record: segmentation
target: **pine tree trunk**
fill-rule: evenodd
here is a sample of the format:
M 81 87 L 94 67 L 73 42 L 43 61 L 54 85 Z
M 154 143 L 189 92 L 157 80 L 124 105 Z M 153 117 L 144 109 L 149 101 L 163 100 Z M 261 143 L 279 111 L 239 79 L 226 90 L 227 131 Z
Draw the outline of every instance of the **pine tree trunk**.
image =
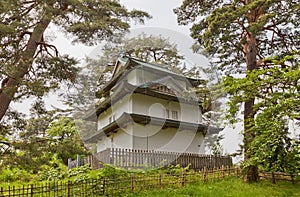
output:
M 258 173 L 258 169 L 257 166 L 249 166 L 244 170 L 246 170 L 244 176 L 244 182 L 249 183 L 253 182 L 257 182 L 259 179 Z
M 255 113 L 253 109 L 254 104 L 255 100 L 254 96 L 248 99 L 244 104 L 244 141 L 243 139 L 244 145 L 244 160 L 246 161 L 251 157 L 251 153 L 249 153 L 249 145 L 254 138 L 254 134 L 250 131 L 249 121 L 254 118 Z M 245 58 L 247 66 L 247 72 L 251 71 L 257 68 L 257 62 L 256 57 L 257 53 L 256 46 L 256 39 L 254 35 L 250 32 L 247 37 L 247 41 L 245 45 L 244 46 Z M 257 182 L 258 180 L 258 171 L 257 166 L 247 166 L 245 170 L 244 181 L 247 182 Z
M 38 47 L 44 33 L 51 21 L 51 16 L 45 15 L 41 20 L 36 26 L 33 30 L 27 44 L 26 48 L 19 59 L 16 59 L 16 65 L 11 65 L 12 72 L 9 77 L 2 81 L 0 95 L 0 121 L 2 120 L 9 106 L 15 95 L 18 90 L 19 85 L 23 80 L 24 77 L 28 72 L 34 60 L 33 59 Z

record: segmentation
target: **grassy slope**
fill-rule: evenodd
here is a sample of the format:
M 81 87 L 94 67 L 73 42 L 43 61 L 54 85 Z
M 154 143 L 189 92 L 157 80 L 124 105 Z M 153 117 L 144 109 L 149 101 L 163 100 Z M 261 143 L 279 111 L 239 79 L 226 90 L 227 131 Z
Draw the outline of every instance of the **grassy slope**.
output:
M 145 191 L 137 192 L 132 194 L 128 194 L 127 196 L 142 197 L 148 196 L 150 197 L 154 196 L 173 197 L 173 196 L 180 197 L 190 196 L 221 197 L 283 197 L 300 197 L 300 183 L 293 185 L 288 182 L 280 182 L 275 185 L 269 182 L 263 181 L 258 183 L 248 184 L 244 184 L 241 179 L 233 178 L 217 181 L 210 181 L 206 183 L 201 183 L 194 185 L 190 185 L 183 188 L 177 189 L 165 189 L 161 190 Z

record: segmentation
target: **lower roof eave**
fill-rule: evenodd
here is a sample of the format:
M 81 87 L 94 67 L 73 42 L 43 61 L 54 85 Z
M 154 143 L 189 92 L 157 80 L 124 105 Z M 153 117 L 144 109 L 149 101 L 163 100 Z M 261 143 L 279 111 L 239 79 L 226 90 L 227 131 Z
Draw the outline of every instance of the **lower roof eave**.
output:
M 136 123 L 144 125 L 149 124 L 158 125 L 163 127 L 161 128 L 177 128 L 181 130 L 192 130 L 198 132 L 202 132 L 204 135 L 209 134 L 214 134 L 219 133 L 222 129 L 220 128 L 212 127 L 202 124 L 193 123 L 175 120 L 162 118 L 158 117 L 153 117 L 145 115 L 139 114 L 135 114 L 123 113 L 123 115 L 119 118 L 113 122 L 104 127 L 96 133 L 88 138 L 84 139 L 84 142 L 89 143 L 95 143 L 102 136 L 108 136 L 119 128 L 123 128 L 132 123 Z

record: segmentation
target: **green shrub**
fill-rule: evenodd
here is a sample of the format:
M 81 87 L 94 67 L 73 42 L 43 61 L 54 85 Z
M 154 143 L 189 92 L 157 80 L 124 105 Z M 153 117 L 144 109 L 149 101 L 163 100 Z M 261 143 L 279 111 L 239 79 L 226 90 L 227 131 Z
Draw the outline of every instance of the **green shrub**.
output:
M 14 182 L 18 181 L 23 182 L 27 182 L 33 179 L 34 177 L 34 175 L 32 173 L 28 172 L 23 169 L 17 168 L 18 167 L 13 168 L 9 167 L 7 167 L 0 170 L 0 181 L 7 182 Z
M 100 177 L 113 178 L 129 176 L 132 172 L 133 171 L 129 171 L 124 169 L 118 168 L 108 164 L 104 164 L 104 168 L 100 169 L 98 175 L 97 173 L 98 177 Z
M 90 175 L 91 169 L 89 165 L 83 165 L 85 166 L 81 166 L 74 168 L 70 169 L 68 172 L 68 177 L 73 179 L 76 183 L 82 182 L 89 179 L 90 177 L 91 179 Z
M 169 165 L 167 169 L 165 170 L 164 170 L 167 174 L 180 175 L 182 171 L 186 172 L 190 170 L 189 167 L 190 169 L 190 165 L 189 165 L 185 167 L 184 168 L 179 165 L 181 164 L 176 164 L 178 165 L 173 166 L 175 165 Z
M 84 174 L 86 174 L 90 173 L 91 169 L 89 166 L 90 165 L 83 165 L 85 166 L 81 166 L 73 168 L 68 171 L 68 177 L 72 177 Z
M 43 171 L 39 172 L 39 180 L 48 181 L 58 181 L 64 179 L 66 176 L 66 172 L 62 169 L 59 167 L 50 167 L 49 169 L 45 168 Z

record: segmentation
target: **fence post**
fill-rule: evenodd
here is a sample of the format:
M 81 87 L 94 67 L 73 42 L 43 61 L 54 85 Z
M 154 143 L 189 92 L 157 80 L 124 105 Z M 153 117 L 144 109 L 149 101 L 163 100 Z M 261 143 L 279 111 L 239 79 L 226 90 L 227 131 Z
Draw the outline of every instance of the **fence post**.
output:
M 33 197 L 34 191 L 34 186 L 35 185 L 31 184 L 30 192 L 30 196 Z
M 77 154 L 76 165 L 76 167 L 80 166 L 80 156 L 81 155 Z
M 203 181 L 206 182 L 207 180 L 207 175 L 206 172 L 207 174 L 206 170 L 206 166 L 204 166 L 203 171 Z
M 134 182 L 134 175 L 132 173 L 131 178 L 131 189 L 133 192 L 135 187 Z
M 106 181 L 106 177 L 103 178 L 102 191 L 102 195 L 106 194 L 105 193 Z
M 235 172 L 237 178 L 239 175 L 239 173 L 238 166 L 235 167 Z
M 225 173 L 224 166 L 223 164 L 221 168 L 222 178 L 225 178 Z
M 181 186 L 184 187 L 185 183 L 185 174 L 183 168 L 181 171 Z
M 71 185 L 69 180 L 67 184 L 67 188 L 68 194 L 67 192 L 68 197 L 72 196 L 71 195 L 71 194 L 70 190 L 71 192 L 70 187 Z
M 159 177 L 159 184 L 161 190 L 162 187 L 162 172 L 160 172 Z
M 276 180 L 274 172 L 272 170 L 271 174 L 272 178 L 272 183 L 275 184 L 276 184 Z
M 72 159 L 70 158 L 68 158 L 68 170 L 72 169 L 71 168 L 71 165 Z
M 294 177 L 294 175 L 292 174 L 290 175 L 293 186 L 295 184 Z

